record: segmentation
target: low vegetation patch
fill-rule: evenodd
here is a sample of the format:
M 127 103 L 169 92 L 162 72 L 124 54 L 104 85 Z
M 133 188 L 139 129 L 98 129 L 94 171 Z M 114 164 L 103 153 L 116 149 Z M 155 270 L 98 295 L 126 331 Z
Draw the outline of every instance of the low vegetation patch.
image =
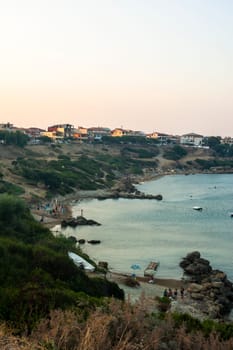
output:
M 13 195 L 21 195 L 26 192 L 25 191 L 22 187 L 21 187 L 6 181 L 0 180 L 0 194 L 5 193 Z
M 76 248 L 74 241 L 61 237 L 54 237 L 50 231 L 35 221 L 25 203 L 21 200 L 12 196 L 6 195 L 0 195 L 0 257 L 1 261 L 0 268 L 0 320 L 7 322 L 16 332 L 20 333 L 25 332 L 29 334 L 33 329 L 42 317 L 47 317 L 50 311 L 58 308 L 63 309 L 73 307 L 79 303 L 80 299 L 80 292 L 82 292 L 82 298 L 94 298 L 93 302 L 100 298 L 113 296 L 122 299 L 124 298 L 124 293 L 116 284 L 102 279 L 95 278 L 89 279 L 83 270 L 77 267 L 74 263 L 68 256 L 68 252 L 71 251 L 82 255 L 81 251 Z
M 120 302 L 116 300 L 107 301 L 98 305 L 91 300 L 80 296 L 80 303 L 74 308 L 67 310 L 54 310 L 50 312 L 49 318 L 41 320 L 28 337 L 20 339 L 16 337 L 10 336 L 8 330 L 8 342 L 16 344 L 24 344 L 24 350 L 100 350 L 154 350 L 158 349 L 207 350 L 231 350 L 233 347 L 233 338 L 232 327 L 226 324 L 219 325 L 213 322 L 209 322 L 201 323 L 185 315 L 181 316 L 165 314 L 162 319 L 158 313 L 148 313 L 148 300 L 142 297 L 137 303 L 133 305 L 128 302 Z M 224 329 L 225 336 L 222 336 L 223 333 L 219 332 L 218 327 Z M 4 334 L 4 329 L 2 325 L 2 339 Z M 13 349 L 23 349 L 18 346 Z
M 185 156 L 186 156 L 188 152 L 187 151 L 184 147 L 177 145 L 170 147 L 165 150 L 164 154 L 164 158 L 171 160 L 179 160 Z

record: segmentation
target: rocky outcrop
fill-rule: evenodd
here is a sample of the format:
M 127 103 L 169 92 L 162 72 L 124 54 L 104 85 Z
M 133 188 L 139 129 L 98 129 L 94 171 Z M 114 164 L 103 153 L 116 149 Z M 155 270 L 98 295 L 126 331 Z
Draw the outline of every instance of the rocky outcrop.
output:
M 203 279 L 202 278 L 211 273 L 212 269 L 208 260 L 201 258 L 200 254 L 197 250 L 193 252 L 188 254 L 187 255 L 180 263 L 180 267 L 183 268 L 184 272 L 188 277 L 189 275 L 189 280 L 195 282 L 199 282 Z
M 186 293 L 185 300 L 181 303 L 173 305 L 173 309 L 176 308 L 176 311 L 189 313 L 194 317 L 201 319 L 209 318 L 218 320 L 223 318 L 228 314 L 229 314 L 233 306 L 233 287 L 232 282 L 229 281 L 225 273 L 221 271 L 212 269 L 208 260 L 202 258 L 199 252 L 197 251 L 190 253 L 181 261 L 180 265 L 184 270 L 184 277 L 189 283 Z
M 133 181 L 129 178 L 131 177 L 127 177 L 124 179 L 113 189 L 111 198 L 118 198 L 137 199 L 149 199 L 162 200 L 163 198 L 161 194 L 155 195 L 150 194 L 146 194 L 138 190 L 132 182 Z
M 119 197 L 121 198 L 134 199 L 150 199 L 161 200 L 163 199 L 162 195 L 156 195 L 146 194 L 142 192 L 137 191 L 137 193 L 119 193 Z
M 86 218 L 82 216 L 79 216 L 75 218 L 70 218 L 62 220 L 61 223 L 61 227 L 63 227 L 63 228 L 68 226 L 73 227 L 75 227 L 79 225 L 94 225 L 98 226 L 102 225 L 94 220 L 90 219 L 86 219 Z

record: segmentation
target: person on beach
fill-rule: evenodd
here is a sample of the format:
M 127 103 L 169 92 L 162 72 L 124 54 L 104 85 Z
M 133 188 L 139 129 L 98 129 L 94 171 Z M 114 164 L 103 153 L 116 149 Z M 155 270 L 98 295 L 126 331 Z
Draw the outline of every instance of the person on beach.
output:
M 172 299 L 173 297 L 172 289 L 170 288 L 169 287 L 168 293 L 168 297 Z
M 174 291 L 173 295 L 175 300 L 176 300 L 178 295 L 178 292 L 177 287 Z
M 163 293 L 164 298 L 165 297 L 168 297 L 168 292 L 166 288 Z
M 184 289 L 185 288 L 181 287 L 180 291 L 181 297 L 182 300 L 184 297 Z

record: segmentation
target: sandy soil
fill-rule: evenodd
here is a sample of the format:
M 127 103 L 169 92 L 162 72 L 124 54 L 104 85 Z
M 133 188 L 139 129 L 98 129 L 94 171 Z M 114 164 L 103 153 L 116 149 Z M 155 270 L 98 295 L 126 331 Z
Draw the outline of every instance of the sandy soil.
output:
M 149 277 L 137 277 L 137 281 L 139 282 L 139 287 L 130 287 L 125 284 L 125 281 L 128 276 L 124 274 L 113 272 L 108 272 L 106 277 L 110 281 L 116 282 L 120 288 L 124 290 L 126 298 L 129 298 L 133 302 L 140 300 L 143 297 L 154 300 L 157 297 L 162 297 L 164 290 L 170 288 L 174 291 L 176 287 L 178 291 L 178 299 L 179 297 L 179 291 L 181 287 L 188 288 L 188 286 L 181 280 L 170 279 L 154 278 L 154 283 L 149 283 Z

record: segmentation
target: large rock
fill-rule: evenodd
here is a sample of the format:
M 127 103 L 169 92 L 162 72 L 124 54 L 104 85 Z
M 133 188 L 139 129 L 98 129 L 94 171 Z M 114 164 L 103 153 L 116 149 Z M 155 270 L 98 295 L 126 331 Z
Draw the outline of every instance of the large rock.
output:
M 180 263 L 180 267 L 184 269 L 185 268 L 195 261 L 196 259 L 200 258 L 200 253 L 198 251 L 194 251 L 194 252 L 187 254 L 188 255 L 184 258 L 183 259 Z
M 199 251 L 195 251 L 188 254 L 182 260 L 180 264 L 184 271 L 184 276 L 188 276 L 188 280 L 196 283 L 190 283 L 188 289 L 187 288 L 186 300 L 189 304 L 198 309 L 197 315 L 202 315 L 200 318 L 220 319 L 230 312 L 233 306 L 233 287 L 232 282 L 228 280 L 226 275 L 224 272 L 217 270 L 213 270 L 208 260 L 201 258 Z
M 68 227 L 66 226 L 75 227 L 81 225 L 98 225 L 96 226 L 102 225 L 94 220 L 90 219 L 86 219 L 86 218 L 82 216 L 78 216 L 77 218 L 70 218 L 62 220 L 61 225 L 61 227 Z
M 199 284 L 195 283 L 191 283 L 188 289 L 188 290 L 190 293 L 195 292 L 201 292 L 199 291 L 203 290 L 203 286 Z
M 210 265 L 208 260 L 201 258 L 200 254 L 197 250 L 193 252 L 188 254 L 187 255 L 180 263 L 180 267 L 183 268 L 185 274 L 189 276 L 192 276 L 192 280 L 195 281 L 196 279 L 197 283 L 199 281 L 210 273 L 212 269 Z

